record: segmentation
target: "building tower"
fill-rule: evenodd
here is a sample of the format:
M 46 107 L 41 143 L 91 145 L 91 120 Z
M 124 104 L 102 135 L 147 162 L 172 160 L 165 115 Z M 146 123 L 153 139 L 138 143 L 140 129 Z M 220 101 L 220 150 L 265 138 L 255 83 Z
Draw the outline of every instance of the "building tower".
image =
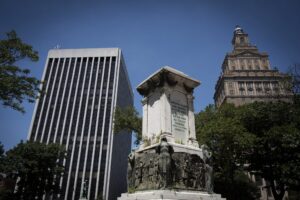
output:
M 257 47 L 251 44 L 247 33 L 245 33 L 241 27 L 236 26 L 232 41 L 233 48 L 232 52 L 226 54 L 222 66 L 222 72 L 216 84 L 214 98 L 216 106 L 219 107 L 224 103 L 232 103 L 237 106 L 258 101 L 262 101 L 266 102 L 282 100 L 281 101 L 291 102 L 293 94 L 290 88 L 290 84 L 288 75 L 281 73 L 276 69 L 271 69 L 268 54 L 264 52 L 259 52 Z M 263 200 L 274 199 L 269 185 L 268 181 L 257 175 L 250 173 L 248 173 L 249 178 L 258 185 L 261 195 L 260 199 Z
M 289 101 L 292 94 L 286 85 L 288 76 L 281 73 L 275 69 L 271 69 L 268 54 L 264 52 L 259 52 L 257 47 L 251 44 L 247 32 L 246 34 L 240 26 L 236 26 L 232 40 L 233 50 L 232 52 L 226 54 L 222 66 L 222 72 L 216 84 L 214 97 L 215 103 L 218 107 L 225 102 L 240 105 L 257 101 L 272 101 L 276 100 Z
M 65 146 L 67 153 L 66 159 L 60 161 L 65 167 L 65 171 L 62 177 L 56 181 L 60 184 L 61 190 L 60 194 L 54 195 L 53 199 L 78 200 L 83 194 L 83 190 L 87 195 L 87 199 L 91 200 L 100 198 L 107 199 L 114 199 L 127 189 L 126 182 L 127 157 L 131 148 L 131 134 L 113 134 L 113 113 L 115 106 L 125 107 L 133 104 L 133 96 L 124 61 L 120 49 L 116 48 L 98 48 L 96 49 L 55 49 L 49 51 L 43 75 L 43 89 L 45 93 L 41 98 L 37 100 L 28 136 L 28 139 L 32 141 L 39 141 L 45 143 L 58 143 Z

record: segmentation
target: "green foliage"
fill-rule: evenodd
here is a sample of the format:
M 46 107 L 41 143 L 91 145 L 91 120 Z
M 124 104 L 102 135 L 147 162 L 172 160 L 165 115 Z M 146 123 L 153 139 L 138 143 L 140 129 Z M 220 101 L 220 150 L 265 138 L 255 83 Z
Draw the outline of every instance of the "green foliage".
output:
M 288 73 L 289 75 L 286 81 L 285 79 L 285 85 L 283 86 L 287 86 L 287 88 L 291 89 L 295 95 L 299 95 L 300 93 L 300 63 L 296 63 L 292 65 L 289 68 Z M 298 97 L 299 99 L 299 96 Z
M 146 147 L 150 146 L 151 144 L 151 140 L 149 138 L 145 137 L 141 140 L 143 141 L 143 146 Z
M 296 103 L 292 104 L 281 102 L 275 103 L 254 103 L 241 107 L 240 112 L 241 112 L 240 119 L 246 128 L 254 134 L 256 138 L 252 151 L 248 154 L 247 158 L 249 162 L 249 169 L 261 174 L 263 178 L 267 179 L 270 183 L 273 195 L 276 200 L 282 199 L 285 192 L 288 188 L 296 190 L 300 190 L 300 120 L 299 116 L 300 116 L 299 104 Z
M 255 172 L 269 181 L 274 196 L 276 200 L 282 199 L 285 192 L 288 188 L 295 190 L 299 190 L 300 182 L 300 111 L 300 105 L 296 103 L 291 104 L 282 102 L 270 103 L 257 102 L 238 107 L 228 104 L 224 104 L 221 108 L 217 109 L 211 105 L 201 112 L 196 116 L 196 126 L 199 143 L 205 143 L 210 147 L 213 152 L 214 166 L 216 177 L 216 188 L 229 199 L 238 199 L 236 192 L 241 192 L 242 188 L 238 190 L 234 187 L 226 187 L 223 185 L 236 185 L 236 173 L 241 170 L 247 170 Z M 245 190 L 244 193 L 255 198 L 255 194 Z
M 5 157 L 4 153 L 5 153 L 3 145 L 2 145 L 0 141 L 0 172 L 3 171 L 4 166 L 3 162 L 4 164 L 4 155 Z
M 128 193 L 134 193 L 136 191 L 135 187 L 129 187 L 128 189 Z
M 0 100 L 4 106 L 7 106 L 21 112 L 25 112 L 22 103 L 25 99 L 26 100 L 33 103 L 38 96 L 40 81 L 35 78 L 30 76 L 30 70 L 26 69 L 23 69 L 16 65 L 18 61 L 28 58 L 32 61 L 38 61 L 38 53 L 31 48 L 33 47 L 25 43 L 18 37 L 15 31 L 10 31 L 12 32 L 7 33 L 7 39 L 0 40 Z
M 204 143 L 208 145 L 212 152 L 213 165 L 215 173 L 215 185 L 216 191 L 220 193 L 230 200 L 239 199 L 239 194 L 244 193 L 246 199 L 255 199 L 255 195 L 256 193 L 248 189 L 252 187 L 250 182 L 241 181 L 236 177 L 240 177 L 240 173 L 236 174 L 242 169 L 243 164 L 245 161 L 245 154 L 251 147 L 254 141 L 253 137 L 242 125 L 237 116 L 237 110 L 232 104 L 227 104 L 218 109 L 216 109 L 213 105 L 209 105 L 204 111 L 196 115 L 196 124 L 197 136 L 200 145 Z M 244 186 L 248 184 L 248 187 Z
M 56 144 L 51 144 L 47 145 L 42 143 L 34 142 L 27 142 L 25 143 L 21 142 L 14 148 L 8 151 L 5 156 L 4 161 L 4 167 L 2 172 L 7 176 L 6 180 L 8 180 L 14 183 L 10 189 L 10 197 L 13 199 L 21 199 L 25 200 L 34 199 L 42 199 L 43 195 L 46 194 L 57 193 L 59 188 L 58 184 L 59 178 L 62 172 L 63 172 L 63 168 L 59 162 L 58 164 L 58 159 L 64 157 L 65 153 L 64 149 L 60 146 Z M 16 192 L 12 195 L 14 188 L 15 182 L 17 187 Z
M 240 200 L 240 199 L 244 200 L 248 200 L 259 199 L 260 195 L 259 190 L 255 184 L 255 183 L 251 182 L 251 181 L 245 173 L 239 170 L 235 170 L 233 175 L 233 179 L 229 181 L 225 175 L 219 172 L 218 172 L 214 174 L 215 178 L 215 187 L 214 189 L 216 193 L 220 193 L 228 199 L 228 200 L 233 199 Z
M 135 132 L 137 137 L 137 144 L 142 138 L 142 119 L 134 107 L 127 107 L 123 108 L 119 107 L 116 107 L 114 115 L 114 131 L 115 133 L 119 133 L 123 131 L 130 132 Z

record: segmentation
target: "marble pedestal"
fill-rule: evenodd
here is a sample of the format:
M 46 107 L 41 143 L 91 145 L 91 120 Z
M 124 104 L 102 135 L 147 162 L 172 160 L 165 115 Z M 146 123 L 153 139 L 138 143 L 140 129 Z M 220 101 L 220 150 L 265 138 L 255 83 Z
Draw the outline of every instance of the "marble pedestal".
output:
M 165 190 L 149 190 L 145 191 L 141 191 L 133 193 L 124 193 L 117 199 L 120 200 L 225 200 L 227 199 L 221 197 L 221 195 L 217 194 L 208 194 L 207 192 L 189 191 L 185 191 Z

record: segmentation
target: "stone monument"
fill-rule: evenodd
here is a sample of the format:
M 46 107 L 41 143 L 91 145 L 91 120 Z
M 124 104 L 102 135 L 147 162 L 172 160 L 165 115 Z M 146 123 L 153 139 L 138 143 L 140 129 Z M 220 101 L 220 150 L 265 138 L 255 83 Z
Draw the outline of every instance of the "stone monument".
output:
M 143 141 L 139 148 L 131 153 L 128 157 L 128 193 L 123 193 L 117 200 L 145 200 L 149 199 L 158 200 L 162 199 L 179 200 L 201 199 L 204 200 L 223 200 L 220 195 L 213 193 L 212 174 L 212 169 L 210 161 L 211 153 L 205 145 L 199 145 L 196 139 L 193 99 L 193 91 L 201 82 L 188 76 L 181 72 L 169 67 L 163 67 L 145 80 L 137 87 L 137 91 L 144 97 L 142 101 L 143 107 L 143 129 L 142 131 Z

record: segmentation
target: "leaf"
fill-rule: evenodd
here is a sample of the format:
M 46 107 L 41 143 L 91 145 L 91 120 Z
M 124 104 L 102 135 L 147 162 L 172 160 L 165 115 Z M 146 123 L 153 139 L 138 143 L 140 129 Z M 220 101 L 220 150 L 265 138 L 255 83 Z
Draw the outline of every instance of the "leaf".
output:
M 25 112 L 24 108 L 22 104 L 25 99 L 29 102 L 33 102 L 37 98 L 40 91 L 38 86 L 42 83 L 37 79 L 30 76 L 30 69 L 24 69 L 16 65 L 15 64 L 19 61 L 27 58 L 34 62 L 39 60 L 38 53 L 33 50 L 32 46 L 25 43 L 18 37 L 15 31 L 10 31 L 12 32 L 7 33 L 7 39 L 0 40 L 0 100 L 3 106 L 11 108 L 23 113 Z

